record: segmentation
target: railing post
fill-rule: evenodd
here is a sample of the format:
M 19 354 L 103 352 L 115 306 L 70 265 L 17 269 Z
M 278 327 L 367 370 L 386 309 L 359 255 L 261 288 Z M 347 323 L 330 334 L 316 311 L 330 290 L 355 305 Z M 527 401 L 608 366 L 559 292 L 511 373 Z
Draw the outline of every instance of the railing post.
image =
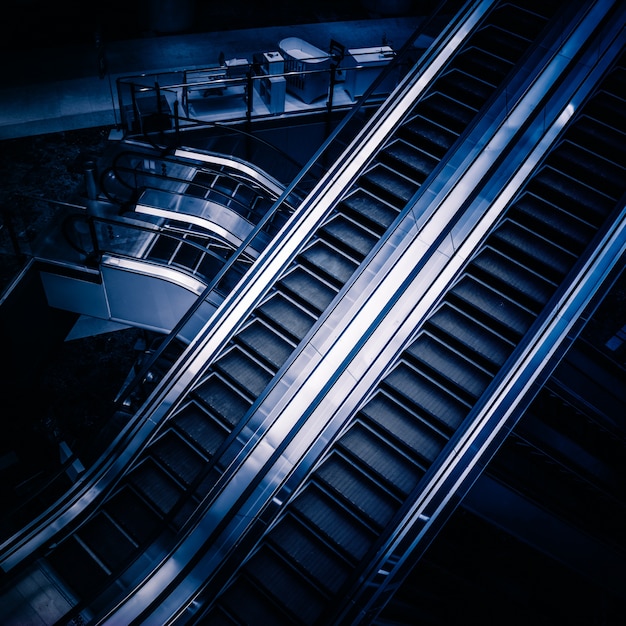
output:
M 331 126 L 331 121 L 333 102 L 334 90 L 336 83 L 336 72 L 338 67 L 345 55 L 345 46 L 333 39 L 331 39 L 329 53 L 331 57 L 328 98 L 327 103 L 327 134 L 330 134 Z
M 180 147 L 180 138 L 179 140 L 180 132 L 179 109 L 179 102 L 177 98 L 174 102 L 174 110 L 175 132 L 175 145 Z

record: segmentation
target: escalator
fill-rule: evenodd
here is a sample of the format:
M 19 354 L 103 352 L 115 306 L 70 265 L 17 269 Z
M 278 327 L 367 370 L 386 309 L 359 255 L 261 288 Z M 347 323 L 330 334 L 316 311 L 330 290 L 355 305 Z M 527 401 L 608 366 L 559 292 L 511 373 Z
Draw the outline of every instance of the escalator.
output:
M 448 158 L 465 153 L 460 147 L 499 89 L 510 81 L 545 32 L 558 28 L 559 2 L 497 3 L 426 92 L 396 126 L 389 138 L 247 319 L 132 462 L 103 503 L 66 537 L 45 551 L 44 558 L 80 599 L 72 615 L 101 614 L 152 567 L 151 557 L 171 548 L 180 532 L 228 468 L 231 444 L 243 437 L 247 418 L 274 377 L 286 366 L 294 352 L 422 186 L 442 171 Z M 293 502 L 223 595 L 201 617 L 201 623 L 244 623 L 252 614 L 257 623 L 316 623 L 339 594 L 350 585 L 356 569 L 455 432 L 474 402 L 488 385 L 615 204 L 616 187 L 609 193 L 590 186 L 597 222 L 590 219 L 585 205 L 561 201 L 563 160 L 583 156 L 619 187 L 621 169 L 610 161 L 603 141 L 595 151 L 575 140 L 560 145 L 524 194 L 528 208 L 517 202 L 391 372 Z M 593 102 L 600 107 L 602 92 Z M 557 232 L 558 245 L 549 240 Z M 538 209 L 537 201 L 551 210 Z
M 397 362 L 339 438 L 320 459 L 310 476 L 219 594 L 207 589 L 208 609 L 184 622 L 202 624 L 243 624 L 260 614 L 261 621 L 290 624 L 352 623 L 373 618 L 358 611 L 361 567 L 380 550 L 380 539 L 400 520 L 399 511 L 420 489 L 432 467 L 483 392 L 488 387 L 597 232 L 619 206 L 626 191 L 624 161 L 612 148 L 625 133 L 623 77 L 626 58 L 622 57 L 470 262 Z M 522 467 L 535 469 L 536 487 L 546 487 L 548 478 L 559 481 L 548 493 L 561 493 L 563 508 L 571 491 L 561 475 L 546 472 L 537 456 L 531 454 L 523 464 L 518 456 L 506 456 L 519 479 L 527 482 Z M 613 517 L 612 499 L 594 498 L 599 508 L 583 506 L 591 515 L 569 508 L 560 511 L 571 520 L 593 522 L 602 527 Z M 379 569 L 379 579 L 387 574 Z

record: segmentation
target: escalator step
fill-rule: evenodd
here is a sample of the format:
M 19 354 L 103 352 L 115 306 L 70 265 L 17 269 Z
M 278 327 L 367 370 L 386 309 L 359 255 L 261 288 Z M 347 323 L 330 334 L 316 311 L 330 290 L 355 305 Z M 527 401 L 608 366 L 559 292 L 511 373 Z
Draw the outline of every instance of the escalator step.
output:
M 267 321 L 286 333 L 298 342 L 304 337 L 317 319 L 298 307 L 292 302 L 283 295 L 279 293 L 272 295 L 269 299 L 262 303 L 258 309 L 258 313 L 262 315 Z
M 428 319 L 427 326 L 433 328 L 433 332 L 437 337 L 441 333 L 446 343 L 470 355 L 470 359 L 489 370 L 497 371 L 504 363 L 513 349 L 513 345 L 494 333 L 490 330 L 446 303 Z
M 583 146 L 595 154 L 611 158 L 618 164 L 622 164 L 626 162 L 626 136 L 615 128 L 610 128 L 610 120 L 600 122 L 583 114 L 568 131 L 567 135 L 573 142 Z
M 131 471 L 128 477 L 129 482 L 142 496 L 164 515 L 168 514 L 176 504 L 182 494 L 182 488 L 176 484 L 174 480 L 166 475 L 161 469 L 157 467 L 152 460 L 148 459 L 136 468 Z
M 522 55 L 530 46 L 530 41 L 525 37 L 510 30 L 505 30 L 493 24 L 489 24 L 472 36 L 472 44 L 479 48 L 492 50 L 500 57 L 512 63 L 516 63 Z
M 273 545 L 277 551 L 283 552 L 296 567 L 304 572 L 308 578 L 312 579 L 316 585 L 327 593 L 336 593 L 348 577 L 350 569 L 347 563 L 292 515 L 285 515 L 270 532 L 268 536 L 269 543 Z
M 505 219 L 497 229 L 491 234 L 489 243 L 520 263 L 554 282 L 560 282 L 576 260 L 575 256 L 562 248 L 556 246 L 528 230 L 521 227 L 510 219 Z
M 277 626 L 298 626 L 298 621 L 277 615 L 277 608 L 257 587 L 244 577 L 238 577 L 235 584 L 231 585 L 219 599 L 218 604 L 229 617 L 229 622 L 225 618 L 215 617 L 216 610 L 211 611 L 209 616 L 203 619 L 202 624 L 208 626 L 218 626 L 222 624 L 231 624 L 235 626 L 246 624 L 252 625 L 257 624 L 271 624 Z
M 449 385 L 453 385 L 468 401 L 472 401 L 479 397 L 490 382 L 492 377 L 486 372 L 475 364 L 469 361 L 460 354 L 427 334 L 423 333 L 404 351 L 420 364 L 420 369 L 426 371 L 431 375 L 437 376 Z
M 417 115 L 401 127 L 398 135 L 413 145 L 418 149 L 433 155 L 436 159 L 441 159 L 454 143 L 458 137 L 458 134 L 448 129 L 421 115 Z
M 93 597 L 106 582 L 109 574 L 88 554 L 73 535 L 72 535 L 48 555 L 47 559 L 55 570 L 80 597 Z
M 337 214 L 330 219 L 322 228 L 323 238 L 339 248 L 346 253 L 359 264 L 371 250 L 377 242 L 379 238 L 363 227 L 350 220 L 343 215 Z
M 283 365 L 294 349 L 295 345 L 273 331 L 260 320 L 257 318 L 250 324 L 240 331 L 236 336 L 236 341 L 244 345 L 251 351 L 259 357 L 262 357 L 265 362 L 276 371 Z
M 472 260 L 470 272 L 486 283 L 493 286 L 496 290 L 501 291 L 524 307 L 537 312 L 542 308 L 554 292 L 555 285 L 492 248 L 485 248 Z
M 445 426 L 451 431 L 456 430 L 463 420 L 468 412 L 468 407 L 450 393 L 419 374 L 405 362 L 400 362 L 385 378 L 382 384 L 385 388 L 393 390 L 398 396 L 407 400 L 428 420 L 432 419 L 435 424 Z
M 149 453 L 161 463 L 169 472 L 186 485 L 190 485 L 200 473 L 206 461 L 174 432 L 170 430 L 165 433 L 149 447 Z
M 395 450 L 380 437 L 375 436 L 373 432 L 367 429 L 357 421 L 340 439 L 338 445 L 359 461 L 367 465 L 369 472 L 377 476 L 379 480 L 384 481 L 388 487 L 394 491 L 398 497 L 406 497 L 415 486 L 423 475 L 423 471 L 397 450 Z
M 296 570 L 279 558 L 267 546 L 263 546 L 244 565 L 245 575 L 274 598 L 274 602 L 284 607 L 289 614 L 297 618 L 303 626 L 312 625 L 317 622 L 325 606 L 327 598 L 304 579 Z
M 371 191 L 385 200 L 390 202 L 399 208 L 403 207 L 410 199 L 420 186 L 417 183 L 406 178 L 379 162 L 371 169 L 366 172 L 359 180 L 359 184 L 364 188 Z
M 280 280 L 280 290 L 289 292 L 290 296 L 307 306 L 307 308 L 319 315 L 325 310 L 337 294 L 338 290 L 311 273 L 301 266 L 297 266 Z
M 212 375 L 194 390 L 196 395 L 203 403 L 208 408 L 212 411 L 215 416 L 222 419 L 227 423 L 233 426 L 239 422 L 250 408 L 252 401 L 245 398 L 234 390 L 233 388 L 217 375 Z
M 222 373 L 235 385 L 239 388 L 250 394 L 251 397 L 258 397 L 263 390 L 272 378 L 272 373 L 262 367 L 260 363 L 244 352 L 238 346 L 234 346 L 217 360 L 213 367 L 217 371 Z
M 343 498 L 357 513 L 359 517 L 364 516 L 369 524 L 382 529 L 391 519 L 398 508 L 398 500 L 375 483 L 338 454 L 334 453 L 328 456 L 315 473 L 316 480 L 321 482 L 336 493 L 336 497 Z
M 474 47 L 471 47 L 463 51 L 455 58 L 455 66 L 464 72 L 472 76 L 479 78 L 495 87 L 501 83 L 513 66 L 513 64 L 505 59 L 497 56 L 497 51 L 491 52 L 487 50 Z
M 589 225 L 557 207 L 548 204 L 536 196 L 526 193 L 521 197 L 509 211 L 511 218 L 524 223 L 533 231 L 540 235 L 559 243 L 565 248 L 579 255 L 587 244 L 589 239 Z
M 600 122 L 607 124 L 622 134 L 626 132 L 626 115 L 624 103 L 624 99 L 607 92 L 601 92 L 593 98 L 590 103 L 585 106 L 585 113 Z
M 512 3 L 505 3 L 488 17 L 491 24 L 519 36 L 523 37 L 531 41 L 537 37 L 546 23 L 548 17 L 552 15 L 559 6 L 559 3 L 550 0 L 541 1 L 537 2 L 530 2 L 518 3 L 517 6 Z
M 338 286 L 343 286 L 353 274 L 358 266 L 358 262 L 345 256 L 325 242 L 317 238 L 313 244 L 302 252 L 298 258 L 301 262 L 305 262 L 315 273 L 321 273 L 327 278 L 332 281 Z
M 210 457 L 212 457 L 229 433 L 224 427 L 211 419 L 194 403 L 189 403 L 172 418 L 174 425 Z
M 574 179 L 567 176 L 551 167 L 545 166 L 529 183 L 527 189 L 532 193 L 596 227 L 603 222 L 605 217 L 614 206 L 614 202 L 609 196 L 591 188 Z
M 469 123 L 476 115 L 476 111 L 472 108 L 462 103 L 455 100 L 440 92 L 436 92 L 421 102 L 418 108 L 421 115 L 433 121 L 433 122 L 458 135 L 462 133 L 467 127 Z
M 593 187 L 614 198 L 618 197 L 623 189 L 625 176 L 624 167 L 604 157 L 609 155 L 598 156 L 570 142 L 564 142 L 559 148 L 551 153 L 550 160 L 551 164 Z
M 447 296 L 455 305 L 464 310 L 477 319 L 484 317 L 484 323 L 512 341 L 518 341 L 528 329 L 536 317 L 530 312 L 486 285 L 478 281 L 470 275 L 465 275 L 452 289 Z
M 374 532 L 332 498 L 313 483 L 308 485 L 304 491 L 293 501 L 292 508 L 305 522 L 313 527 L 323 539 L 354 562 L 362 559 L 373 543 L 375 536 Z
M 438 89 L 453 99 L 463 103 L 475 110 L 479 110 L 494 91 L 493 87 L 489 84 L 481 80 L 480 77 L 472 76 L 454 68 L 437 81 L 437 85 Z
M 99 513 L 82 526 L 77 533 L 78 536 L 107 568 L 112 571 L 121 567 L 132 556 L 136 547 L 122 531 L 112 521 L 106 514 Z
M 384 233 L 398 215 L 398 211 L 380 200 L 369 194 L 365 190 L 359 189 L 355 193 L 343 199 L 339 205 L 339 209 L 363 221 L 364 225 L 369 228 L 376 231 L 380 234 Z
M 104 505 L 105 511 L 139 544 L 143 544 L 151 538 L 160 526 L 161 519 L 157 513 L 151 508 L 128 486 L 123 486 L 121 490 L 114 494 Z
M 438 160 L 428 154 L 418 150 L 399 138 L 388 146 L 378 156 L 394 169 L 403 173 L 411 178 L 421 186 L 438 163 Z
M 425 461 L 423 469 L 432 463 L 447 441 L 447 437 L 440 432 L 435 430 L 422 419 L 409 411 L 407 407 L 403 407 L 384 393 L 379 392 L 361 410 L 361 414 L 369 421 L 375 424 L 387 433 L 397 438 L 398 442 L 406 446 L 421 459 Z

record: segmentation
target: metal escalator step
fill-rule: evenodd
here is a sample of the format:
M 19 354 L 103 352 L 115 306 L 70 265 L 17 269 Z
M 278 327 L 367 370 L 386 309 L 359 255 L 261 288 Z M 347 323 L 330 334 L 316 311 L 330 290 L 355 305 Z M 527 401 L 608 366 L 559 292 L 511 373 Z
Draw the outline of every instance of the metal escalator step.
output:
M 131 471 L 127 478 L 128 482 L 150 503 L 162 514 L 165 515 L 171 511 L 178 501 L 183 492 L 181 487 L 161 469 L 156 466 L 153 460 L 147 459 Z
M 624 105 L 624 99 L 603 91 L 594 97 L 589 103 L 585 105 L 585 114 L 603 123 L 607 124 L 621 133 L 626 133 L 626 113 Z
M 336 593 L 347 578 L 351 569 L 348 563 L 326 544 L 308 528 L 301 523 L 292 515 L 285 515 L 270 532 L 267 539 L 270 544 L 278 551 L 286 555 L 295 567 L 305 572 L 306 576 L 314 581 L 316 585 L 327 593 Z
M 493 25 L 519 36 L 523 37 L 530 41 L 535 39 L 545 25 L 548 17 L 554 13 L 560 4 L 551 0 L 538 1 L 540 2 L 532 2 L 504 3 L 489 16 L 489 22 Z
M 479 76 L 473 76 L 461 71 L 454 67 L 450 72 L 447 73 L 438 80 L 437 85 L 438 89 L 453 99 L 464 103 L 473 109 L 479 110 L 494 91 L 492 85 L 481 80 Z
M 614 206 L 614 200 L 609 196 L 589 187 L 549 166 L 545 166 L 532 179 L 526 188 L 536 195 L 586 221 L 596 227 L 603 222 L 606 216 Z
M 414 181 L 421 185 L 436 166 L 439 161 L 430 155 L 419 150 L 401 139 L 398 139 L 383 149 L 383 151 L 378 156 L 397 171 L 401 171 L 405 174 L 412 177 Z
M 365 225 L 380 234 L 384 233 L 398 215 L 398 210 L 376 198 L 362 189 L 358 189 L 356 192 L 342 199 L 338 208 L 349 215 L 356 216 L 359 220 L 363 221 Z
M 486 247 L 472 260 L 470 272 L 499 291 L 505 293 L 510 299 L 535 312 L 541 309 L 555 291 L 556 286 L 545 278 L 536 274 L 493 248 Z
M 509 299 L 499 292 L 479 281 L 468 274 L 463 277 L 451 290 L 447 296 L 457 307 L 467 311 L 469 315 L 474 316 L 474 312 L 481 312 L 485 317 L 485 324 L 494 328 L 500 335 L 505 336 L 512 341 L 517 341 L 528 329 L 534 320 L 535 315 Z
M 512 351 L 514 345 L 452 306 L 448 303 L 447 302 L 427 320 L 427 327 L 431 327 L 436 336 L 442 336 L 447 344 L 470 355 L 471 360 L 494 372 L 502 366 Z
M 340 457 L 337 453 L 333 453 L 325 459 L 321 466 L 315 471 L 315 479 L 334 491 L 336 497 L 343 499 L 355 512 L 359 517 L 364 516 L 369 524 L 378 528 L 382 528 L 390 521 L 397 509 L 399 504 L 398 500 L 349 463 L 345 458 Z
M 142 500 L 128 485 L 124 486 L 104 503 L 104 509 L 139 545 L 143 544 L 153 537 L 161 524 L 162 520 L 155 510 Z
M 226 376 L 235 385 L 239 388 L 250 394 L 251 397 L 258 397 L 263 390 L 267 386 L 273 375 L 273 373 L 262 367 L 260 363 L 247 354 L 238 346 L 233 346 L 214 363 L 213 368 Z
M 246 413 L 252 404 L 252 400 L 245 398 L 223 379 L 214 373 L 194 389 L 194 393 L 211 412 L 216 417 L 223 419 L 225 423 L 235 426 Z
M 294 343 L 290 342 L 263 323 L 260 319 L 256 318 L 254 321 L 244 328 L 236 335 L 235 340 L 244 345 L 250 350 L 263 359 L 272 368 L 277 371 L 285 362 L 296 346 Z
M 614 198 L 619 197 L 624 189 L 624 181 L 626 177 L 623 165 L 609 160 L 612 155 L 608 154 L 597 155 L 576 144 L 566 141 L 550 154 L 550 163 L 554 166 L 583 181 L 588 185 L 600 190 Z
M 615 128 L 610 128 L 610 120 L 606 120 L 601 122 L 588 116 L 584 113 L 567 132 L 567 136 L 571 141 L 584 147 L 597 155 L 604 156 L 611 158 L 618 164 L 622 164 L 626 162 L 626 135 Z
M 479 78 L 495 87 L 499 85 L 513 66 L 513 64 L 497 55 L 497 50 L 492 51 L 471 46 L 467 49 L 461 52 L 454 60 L 454 65 L 464 72 L 472 76 Z
M 271 324 L 280 329 L 289 336 L 298 342 L 304 337 L 313 325 L 316 320 L 316 318 L 299 307 L 280 293 L 274 293 L 270 298 L 261 304 L 257 311 L 265 319 Z
M 533 231 L 560 244 L 565 248 L 579 255 L 587 244 L 589 239 L 589 225 L 567 212 L 531 194 L 526 193 L 518 200 L 509 211 L 511 218 L 525 224 Z
M 420 364 L 420 369 L 427 368 L 430 376 L 434 374 L 448 384 L 453 385 L 470 401 L 479 397 L 490 382 L 492 378 L 486 371 L 470 361 L 458 352 L 445 345 L 426 333 L 423 333 L 404 351 Z
M 280 290 L 289 292 L 290 296 L 302 303 L 306 304 L 307 308 L 319 315 L 327 308 L 338 292 L 338 288 L 332 286 L 325 282 L 319 277 L 314 275 L 301 266 L 297 266 L 280 280 Z
M 163 434 L 160 438 L 150 445 L 148 451 L 155 458 L 173 475 L 186 485 L 190 485 L 200 473 L 206 462 L 190 445 L 182 440 L 181 437 L 171 430 Z
M 336 549 L 341 551 L 345 556 L 355 562 L 362 559 L 371 546 L 376 536 L 373 530 L 365 524 L 364 520 L 359 519 L 336 500 L 318 486 L 313 483 L 307 485 L 303 492 L 298 495 L 290 506 L 294 512 L 306 523 L 312 526 L 322 538 Z
M 383 392 L 379 392 L 361 409 L 360 413 L 366 419 L 385 431 L 389 436 L 393 436 L 398 440 L 398 444 L 406 446 L 412 451 L 415 458 L 425 461 L 422 465 L 422 469 L 426 469 L 434 460 L 449 439 L 443 433 L 435 429 L 421 418 Z
M 432 420 L 437 427 L 442 426 L 447 428 L 451 432 L 458 428 L 468 412 L 469 407 L 451 393 L 419 373 L 405 362 L 399 362 L 385 378 L 381 384 L 384 388 L 391 390 L 400 397 L 411 403 L 416 409 L 428 421 Z
M 615 65 L 611 72 L 603 82 L 603 90 L 623 100 L 626 100 L 626 55 L 622 54 L 615 64 Z
M 368 471 L 377 476 L 398 497 L 406 497 L 411 490 L 415 487 L 423 475 L 423 470 L 413 463 L 403 454 L 392 446 L 380 436 L 376 436 L 371 430 L 365 428 L 363 424 L 356 422 L 350 428 L 340 439 L 337 445 L 349 453 L 353 458 L 357 459 L 368 467 Z
M 274 603 L 282 606 L 287 613 L 295 618 L 297 617 L 303 626 L 316 624 L 326 604 L 327 596 L 313 586 L 295 569 L 281 558 L 266 545 L 262 545 L 260 549 L 248 560 L 244 566 L 245 575 L 257 585 L 264 590 L 266 594 L 274 599 Z
M 137 546 L 128 537 L 108 516 L 101 512 L 92 518 L 78 530 L 77 535 L 109 570 L 113 571 L 123 566 L 133 554 Z
M 54 569 L 79 597 L 86 598 L 93 597 L 107 581 L 108 574 L 84 548 L 73 534 L 66 540 L 57 546 L 47 558 Z
M 202 624 L 206 626 L 231 626 L 263 624 L 279 626 L 298 626 L 297 620 L 290 619 L 286 616 L 280 616 L 278 609 L 258 587 L 245 577 L 239 577 L 236 584 L 230 585 L 218 600 L 217 608 L 211 611 L 210 615 L 203 617 Z
M 321 230 L 324 239 L 334 244 L 345 252 L 359 263 L 361 262 L 374 246 L 378 242 L 379 238 L 363 227 L 341 214 L 335 214 L 328 222 L 324 224 Z
M 379 162 L 375 166 L 360 177 L 359 184 L 364 188 L 371 191 L 385 200 L 390 202 L 399 208 L 404 206 L 418 189 L 419 185 Z
M 348 257 L 322 240 L 317 239 L 297 257 L 300 262 L 306 262 L 307 266 L 315 273 L 319 273 L 328 279 L 333 281 L 337 286 L 343 286 L 353 274 L 357 268 L 359 263 L 355 260 Z
M 530 41 L 524 36 L 510 30 L 505 30 L 494 24 L 487 24 L 484 28 L 480 29 L 472 38 L 472 44 L 479 48 L 493 50 L 499 56 L 512 63 L 516 63 L 522 55 L 530 46 Z
M 522 227 L 509 219 L 505 219 L 495 231 L 490 235 L 490 244 L 529 268 L 553 282 L 559 282 L 570 269 L 577 257 L 568 251 L 553 244 L 547 240 Z
M 213 420 L 192 401 L 180 409 L 172 419 L 174 425 L 192 441 L 207 454 L 209 458 L 213 456 L 228 434 L 227 428 Z
M 454 100 L 445 94 L 440 92 L 436 92 L 422 101 L 417 107 L 421 115 L 431 120 L 435 123 L 445 128 L 458 135 L 462 133 L 477 113 L 474 109 L 458 101 Z
M 422 115 L 416 115 L 399 129 L 399 136 L 408 141 L 417 148 L 431 154 L 437 159 L 441 159 L 454 143 L 458 137 L 459 134 L 438 124 Z

